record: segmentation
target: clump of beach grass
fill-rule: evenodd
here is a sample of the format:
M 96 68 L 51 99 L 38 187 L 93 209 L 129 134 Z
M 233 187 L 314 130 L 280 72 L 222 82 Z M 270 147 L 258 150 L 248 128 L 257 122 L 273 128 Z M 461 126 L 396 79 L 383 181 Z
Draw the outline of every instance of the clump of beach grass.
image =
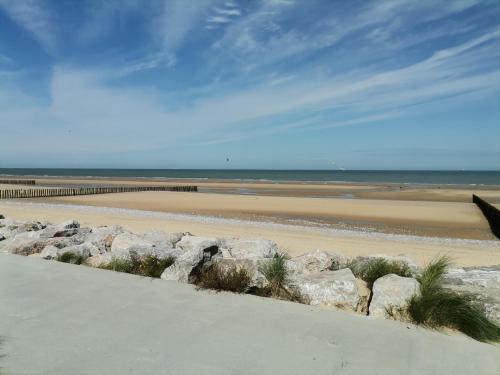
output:
M 449 257 L 441 257 L 428 265 L 417 278 L 421 285 L 420 290 L 420 295 L 413 296 L 409 301 L 406 314 L 413 323 L 433 328 L 446 327 L 460 331 L 477 340 L 487 342 L 500 342 L 500 326 L 488 318 L 485 313 L 484 308 L 473 294 L 453 291 L 442 286 L 450 261 Z
M 79 265 L 83 263 L 84 262 L 86 258 L 84 256 L 70 252 L 65 252 L 57 257 L 57 261 L 73 264 Z
M 225 269 L 218 264 L 213 264 L 209 269 L 202 274 L 197 284 L 198 287 L 204 289 L 210 289 L 220 291 L 227 291 L 237 293 L 245 293 L 250 289 L 251 278 L 248 270 L 244 267 L 237 268 L 235 265 Z
M 174 263 L 175 259 L 172 257 L 162 258 L 152 255 L 149 255 L 142 257 L 120 258 L 114 258 L 108 263 L 99 266 L 99 268 L 144 276 L 148 277 L 159 278 L 164 270 Z
M 399 260 L 389 260 L 382 258 L 372 258 L 367 260 L 361 260 L 355 259 L 351 260 L 344 265 L 344 268 L 350 268 L 355 276 L 365 281 L 370 289 L 373 287 L 373 284 L 377 279 L 389 274 L 395 274 L 402 277 L 412 277 L 413 275 L 412 271 L 407 262 Z
M 287 254 L 282 252 L 275 255 L 275 257 L 271 259 L 262 267 L 261 271 L 266 278 L 269 285 L 260 289 L 256 294 L 269 297 L 303 303 L 307 303 L 307 301 L 295 286 L 290 283 L 289 272 L 286 262 L 289 258 Z

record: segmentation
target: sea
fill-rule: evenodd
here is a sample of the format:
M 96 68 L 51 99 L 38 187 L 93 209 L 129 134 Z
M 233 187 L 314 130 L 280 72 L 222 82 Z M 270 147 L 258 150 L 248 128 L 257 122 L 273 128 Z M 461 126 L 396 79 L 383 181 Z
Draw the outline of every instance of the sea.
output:
M 252 169 L 76 169 L 54 168 L 0 168 L 0 177 L 25 176 L 41 177 L 54 176 L 66 177 L 131 178 L 180 179 L 211 180 L 234 180 L 241 181 L 282 182 L 290 181 L 324 183 L 334 182 L 341 183 L 389 183 L 409 185 L 500 185 L 500 171 L 436 171 L 402 170 L 274 170 Z

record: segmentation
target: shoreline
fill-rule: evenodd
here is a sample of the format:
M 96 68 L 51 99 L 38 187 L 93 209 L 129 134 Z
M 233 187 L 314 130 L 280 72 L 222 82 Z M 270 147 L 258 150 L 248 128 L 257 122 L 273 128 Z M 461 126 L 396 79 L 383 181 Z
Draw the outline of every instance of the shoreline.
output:
M 183 183 L 191 181 L 195 182 L 208 183 L 212 182 L 216 183 L 257 184 L 276 184 L 325 185 L 345 185 L 362 186 L 369 185 L 398 187 L 400 186 L 420 188 L 437 188 L 439 187 L 463 189 L 468 188 L 473 189 L 479 187 L 486 189 L 500 189 L 500 183 L 443 183 L 400 181 L 390 181 L 378 180 L 368 181 L 346 180 L 318 180 L 284 179 L 248 178 L 229 178 L 207 177 L 176 177 L 154 176 L 119 176 L 79 175 L 25 174 L 0 174 L 0 178 L 7 177 L 28 178 L 40 180 L 91 180 L 130 181 L 181 182 Z M 390 173 L 407 172 L 419 172 L 426 173 L 431 172 L 458 173 L 462 172 L 466 173 L 470 172 L 475 173 L 500 173 L 500 171 L 372 171 L 354 170 L 348 172 L 386 172 Z M 326 170 L 316 172 L 332 172 L 337 173 L 341 171 L 330 171 Z M 222 170 L 220 171 L 241 171 L 240 170 Z M 273 172 L 274 170 L 261 170 L 267 172 Z M 307 172 L 307 170 L 299 170 L 296 172 Z M 286 170 L 276 170 L 280 173 Z

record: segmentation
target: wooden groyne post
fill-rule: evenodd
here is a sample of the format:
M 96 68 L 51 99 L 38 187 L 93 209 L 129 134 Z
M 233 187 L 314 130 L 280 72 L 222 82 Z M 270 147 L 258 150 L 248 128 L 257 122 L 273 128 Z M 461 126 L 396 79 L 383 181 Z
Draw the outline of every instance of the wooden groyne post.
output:
M 3 184 L 22 185 L 35 185 L 37 181 L 33 180 L 27 180 L 21 179 L 17 180 L 9 179 L 0 179 L 0 185 Z
M 126 187 L 122 186 L 106 187 L 65 188 L 29 189 L 14 189 L 0 190 L 0 199 L 8 199 L 31 198 L 48 197 L 67 196 L 88 195 L 131 192 L 154 191 L 194 192 L 198 191 L 197 186 L 193 186 L 140 186 Z
M 475 203 L 480 209 L 487 220 L 490 226 L 492 233 L 500 240 L 500 210 L 485 201 L 473 193 L 472 199 L 473 203 Z

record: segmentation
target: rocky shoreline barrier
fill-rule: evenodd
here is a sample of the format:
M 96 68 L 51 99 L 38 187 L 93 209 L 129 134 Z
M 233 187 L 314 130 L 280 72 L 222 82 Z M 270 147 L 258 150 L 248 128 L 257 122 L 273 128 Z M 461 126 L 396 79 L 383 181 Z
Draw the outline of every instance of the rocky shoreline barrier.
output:
M 190 233 L 168 233 L 156 230 L 136 235 L 119 226 L 81 227 L 78 221 L 72 220 L 57 224 L 35 221 L 17 221 L 0 215 L 0 252 L 37 257 L 157 277 L 166 280 L 188 283 L 219 290 L 229 290 L 289 300 L 339 309 L 376 318 L 405 319 L 396 313 L 403 311 L 412 297 L 419 295 L 421 286 L 417 276 L 422 270 L 408 258 L 379 255 L 350 258 L 317 249 L 292 258 L 282 251 L 274 241 L 258 238 L 215 238 L 195 236 Z M 486 316 L 493 321 L 500 322 L 500 267 L 478 268 L 449 268 L 443 281 L 444 288 L 461 293 L 473 294 L 485 309 Z M 144 269 L 154 269 L 154 273 L 147 273 Z

